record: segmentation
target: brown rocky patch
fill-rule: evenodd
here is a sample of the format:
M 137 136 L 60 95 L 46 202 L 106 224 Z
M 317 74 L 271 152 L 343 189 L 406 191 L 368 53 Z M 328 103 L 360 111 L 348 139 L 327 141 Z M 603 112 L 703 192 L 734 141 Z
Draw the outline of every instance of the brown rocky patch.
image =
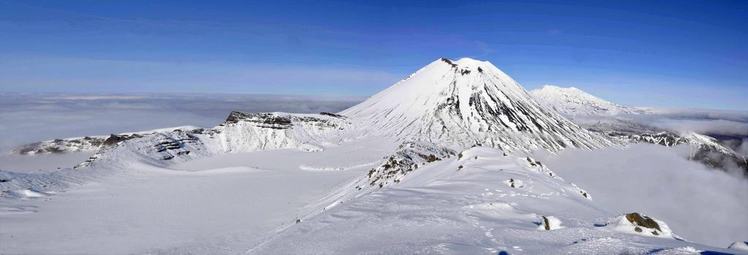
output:
M 638 213 L 629 213 L 625 215 L 625 216 L 628 221 L 637 226 L 639 226 L 651 229 L 655 229 L 661 231 L 659 224 L 654 220 L 650 217 L 644 216 Z M 642 230 L 638 227 L 634 228 L 637 232 L 641 232 Z

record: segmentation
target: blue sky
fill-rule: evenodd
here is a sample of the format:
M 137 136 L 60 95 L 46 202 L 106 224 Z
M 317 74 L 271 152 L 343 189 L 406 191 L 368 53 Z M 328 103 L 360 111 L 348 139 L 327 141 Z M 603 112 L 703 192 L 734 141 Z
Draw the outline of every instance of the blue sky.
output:
M 748 1 L 736 1 L 393 1 L 201 1 L 26 1 L 0 0 L 0 92 L 69 92 L 118 93 L 141 92 L 206 92 L 294 94 L 340 96 L 367 96 L 387 87 L 438 57 L 460 58 L 465 56 L 490 61 L 529 89 L 548 84 L 577 87 L 612 101 L 630 105 L 748 110 Z

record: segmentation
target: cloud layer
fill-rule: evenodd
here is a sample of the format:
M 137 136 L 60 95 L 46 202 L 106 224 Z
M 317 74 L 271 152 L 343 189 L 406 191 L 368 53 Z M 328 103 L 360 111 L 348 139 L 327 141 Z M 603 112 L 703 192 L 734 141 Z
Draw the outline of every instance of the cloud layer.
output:
M 640 212 L 664 220 L 678 234 L 689 240 L 708 244 L 724 248 L 732 242 L 740 240 L 748 240 L 748 231 L 744 228 L 748 223 L 745 213 L 748 209 L 748 181 L 743 178 L 735 178 L 723 172 L 709 169 L 697 162 L 690 161 L 679 155 L 679 151 L 662 146 L 646 144 L 635 144 L 624 149 L 610 148 L 592 151 L 580 150 L 566 150 L 557 155 L 543 155 L 541 161 L 564 178 L 579 185 L 591 194 L 594 202 L 613 209 L 615 213 Z
M 258 95 L 192 94 L 174 95 L 157 94 L 121 95 L 72 94 L 66 95 L 54 94 L 0 94 L 0 152 L 24 143 L 48 139 L 92 135 L 103 135 L 122 132 L 145 130 L 174 126 L 189 125 L 211 127 L 222 122 L 231 110 L 256 112 L 277 111 L 307 113 L 324 111 L 337 112 L 359 102 L 363 98 L 305 97 L 300 96 Z

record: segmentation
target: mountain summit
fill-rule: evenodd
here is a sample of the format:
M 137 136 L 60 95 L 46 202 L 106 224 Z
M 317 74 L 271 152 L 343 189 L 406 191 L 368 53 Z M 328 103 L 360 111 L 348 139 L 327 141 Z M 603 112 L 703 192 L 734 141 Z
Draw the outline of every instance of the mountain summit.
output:
M 593 148 L 609 145 L 609 141 L 601 136 L 588 132 L 551 110 L 547 109 L 536 102 L 521 85 L 489 62 L 466 58 L 455 61 L 445 58 L 441 58 L 420 69 L 409 77 L 378 93 L 362 103 L 340 112 L 358 122 L 359 126 L 368 128 L 368 133 L 397 137 L 404 140 L 416 140 L 436 143 L 459 149 L 476 145 L 483 145 L 495 147 L 510 151 L 526 151 L 541 148 L 556 151 L 566 147 Z

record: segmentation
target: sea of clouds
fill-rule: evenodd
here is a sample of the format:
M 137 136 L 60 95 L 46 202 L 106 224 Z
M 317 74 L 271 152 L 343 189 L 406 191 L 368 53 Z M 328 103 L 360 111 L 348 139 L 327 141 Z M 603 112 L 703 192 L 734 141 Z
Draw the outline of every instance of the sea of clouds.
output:
M 567 149 L 557 154 L 539 153 L 538 159 L 563 178 L 578 185 L 590 193 L 593 201 L 616 214 L 638 212 L 666 221 L 675 233 L 688 240 L 719 247 L 726 247 L 733 242 L 748 240 L 748 217 L 744 217 L 748 211 L 748 179 L 738 178 L 725 172 L 709 168 L 698 162 L 688 160 L 680 154 L 689 148 L 683 147 L 672 148 L 651 144 L 634 144 L 622 148 L 612 147 L 596 150 Z
M 32 94 L 6 93 L 0 95 L 0 151 L 6 152 L 13 147 L 28 143 L 49 139 L 129 132 L 188 125 L 203 127 L 212 127 L 222 122 L 231 111 L 265 112 L 274 111 L 305 113 L 328 112 L 337 112 L 360 102 L 363 98 L 291 96 L 278 95 L 228 94 L 69 94 Z

